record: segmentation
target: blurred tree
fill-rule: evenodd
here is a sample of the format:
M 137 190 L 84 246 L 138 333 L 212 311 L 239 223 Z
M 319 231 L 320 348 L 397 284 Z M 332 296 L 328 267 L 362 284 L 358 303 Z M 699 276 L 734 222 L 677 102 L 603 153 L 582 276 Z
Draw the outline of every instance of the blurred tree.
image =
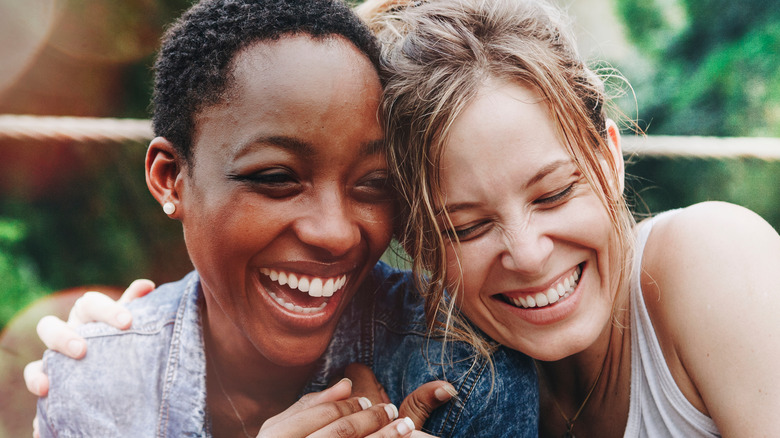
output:
M 20 221 L 0 218 L 0 284 L 4 284 L 3 304 L 0 308 L 0 329 L 14 316 L 15 311 L 25 306 L 50 291 L 41 284 L 34 265 L 27 254 L 21 248 L 21 244 L 28 233 L 25 224 Z
M 648 121 L 650 134 L 737 136 L 780 136 L 780 21 L 780 1 L 748 0 L 737 2 L 724 0 L 615 0 L 618 13 L 624 21 L 629 37 L 649 60 L 654 68 L 647 72 L 631 72 L 640 79 L 635 82 L 643 120 Z
M 628 36 L 646 59 L 641 65 L 646 68 L 621 67 L 630 77 L 638 100 L 640 125 L 651 135 L 750 136 L 780 137 L 780 2 L 761 0 L 614 0 L 617 12 L 624 22 Z M 637 210 L 654 212 L 707 200 L 722 200 L 736 203 L 753 209 L 780 230 L 780 163 L 755 160 L 714 160 L 643 158 L 638 156 L 627 170 L 636 176 L 631 184 L 638 193 Z

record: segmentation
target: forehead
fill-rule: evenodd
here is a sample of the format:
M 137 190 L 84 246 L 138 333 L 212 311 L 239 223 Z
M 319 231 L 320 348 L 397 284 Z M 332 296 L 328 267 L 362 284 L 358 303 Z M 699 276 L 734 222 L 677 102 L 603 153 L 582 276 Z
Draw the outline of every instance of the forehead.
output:
M 307 35 L 291 35 L 276 40 L 255 43 L 239 52 L 233 62 L 233 72 L 226 98 L 221 102 L 206 108 L 196 116 L 195 156 L 201 143 L 218 144 L 227 152 L 234 152 L 259 138 L 276 137 L 293 138 L 297 141 L 312 146 L 315 153 L 332 153 L 334 147 L 355 154 L 355 148 L 376 145 L 382 137 L 377 112 L 381 89 L 377 73 L 368 58 L 346 39 L 336 36 L 315 39 Z
M 531 88 L 506 81 L 491 79 L 484 84 L 475 97 L 454 121 L 443 151 L 442 161 L 444 168 L 455 169 L 454 175 L 465 166 L 470 166 L 474 163 L 486 164 L 497 171 L 491 174 L 496 178 L 501 178 L 500 169 L 514 170 L 530 169 L 546 161 L 570 158 L 545 100 L 540 94 Z

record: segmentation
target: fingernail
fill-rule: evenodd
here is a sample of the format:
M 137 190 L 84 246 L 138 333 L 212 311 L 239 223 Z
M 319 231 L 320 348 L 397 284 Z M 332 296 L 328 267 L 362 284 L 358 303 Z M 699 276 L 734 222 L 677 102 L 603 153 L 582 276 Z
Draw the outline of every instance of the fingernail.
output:
M 351 388 L 352 385 L 352 383 L 351 379 L 347 378 L 343 378 L 336 384 L 341 383 L 347 381 Z
M 36 395 L 42 394 L 41 393 L 41 383 L 39 379 L 35 379 L 31 384 L 33 390 Z
M 447 385 L 443 385 L 435 390 L 434 395 L 438 401 L 447 401 L 457 396 L 457 392 L 453 386 Z
M 86 346 L 83 342 L 74 339 L 69 341 L 67 347 L 69 353 L 73 356 L 80 356 L 83 352 Z
M 412 420 L 408 417 L 404 417 L 403 420 L 396 425 L 396 429 L 398 433 L 402 436 L 408 434 L 414 430 L 415 426 Z
M 398 411 L 396 407 L 392 404 L 388 404 L 384 406 L 384 408 L 388 416 L 391 421 L 396 419 L 398 416 Z
M 117 314 L 116 319 L 117 323 L 121 326 L 125 326 L 129 324 L 131 320 L 131 316 L 129 312 L 119 312 L 121 313 Z
M 370 408 L 372 405 L 371 401 L 365 397 L 360 397 L 358 400 L 358 401 L 360 405 L 363 410 Z

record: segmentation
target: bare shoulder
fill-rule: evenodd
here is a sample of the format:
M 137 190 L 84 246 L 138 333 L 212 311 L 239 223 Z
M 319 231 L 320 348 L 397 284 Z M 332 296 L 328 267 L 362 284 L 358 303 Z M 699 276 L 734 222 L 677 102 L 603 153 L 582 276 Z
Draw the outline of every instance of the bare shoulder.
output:
M 780 336 L 756 336 L 757 333 L 777 333 L 776 315 L 780 312 L 780 287 L 775 280 L 780 263 L 780 236 L 764 219 L 749 210 L 732 204 L 717 202 L 708 202 L 691 206 L 658 219 L 649 236 L 642 263 L 642 288 L 653 325 L 670 369 L 681 390 L 696 407 L 713 418 L 722 432 L 743 423 L 745 415 L 755 418 L 758 425 L 778 422 L 764 409 L 770 406 L 774 409 L 780 407 L 780 386 L 776 382 L 780 374 L 775 364 L 780 360 Z M 741 403 L 749 413 L 728 407 Z M 773 394 L 767 399 L 767 391 Z
M 688 207 L 660 219 L 653 229 L 647 245 L 643 267 L 659 276 L 679 274 L 685 276 L 696 276 L 704 274 L 724 275 L 732 269 L 722 270 L 723 267 L 736 267 L 761 262 L 762 258 L 780 256 L 780 236 L 762 217 L 743 207 L 723 202 L 705 202 Z
M 642 264 L 642 284 L 649 310 L 658 317 L 657 324 L 671 324 L 675 333 L 682 329 L 692 331 L 692 312 L 698 315 L 704 306 L 717 314 L 742 307 L 748 315 L 759 310 L 753 304 L 767 294 L 780 295 L 780 288 L 772 286 L 775 282 L 771 280 L 780 265 L 780 236 L 766 221 L 748 209 L 732 204 L 720 202 L 705 202 L 685 208 L 659 218 L 653 228 L 646 244 Z

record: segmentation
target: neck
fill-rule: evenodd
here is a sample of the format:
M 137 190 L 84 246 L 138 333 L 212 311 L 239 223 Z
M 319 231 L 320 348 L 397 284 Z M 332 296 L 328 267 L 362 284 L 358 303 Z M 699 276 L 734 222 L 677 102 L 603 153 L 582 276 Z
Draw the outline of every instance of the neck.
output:
M 281 412 L 295 402 L 314 371 L 316 364 L 293 367 L 274 364 L 265 358 L 235 325 L 233 321 L 225 318 L 218 305 L 207 297 L 203 312 L 204 339 L 206 359 L 207 403 L 211 419 L 212 430 L 215 436 L 245 436 L 244 430 L 251 436 L 255 436 L 264 422 L 269 418 Z
M 571 420 L 582 406 L 582 411 L 574 423 L 574 436 L 622 436 L 628 415 L 630 380 L 630 339 L 628 311 L 623 309 L 617 318 L 617 322 L 610 321 L 593 344 L 581 352 L 557 361 L 549 362 L 539 362 L 540 376 L 542 429 L 539 436 L 563 436 L 566 429 L 566 422 L 563 417 Z

